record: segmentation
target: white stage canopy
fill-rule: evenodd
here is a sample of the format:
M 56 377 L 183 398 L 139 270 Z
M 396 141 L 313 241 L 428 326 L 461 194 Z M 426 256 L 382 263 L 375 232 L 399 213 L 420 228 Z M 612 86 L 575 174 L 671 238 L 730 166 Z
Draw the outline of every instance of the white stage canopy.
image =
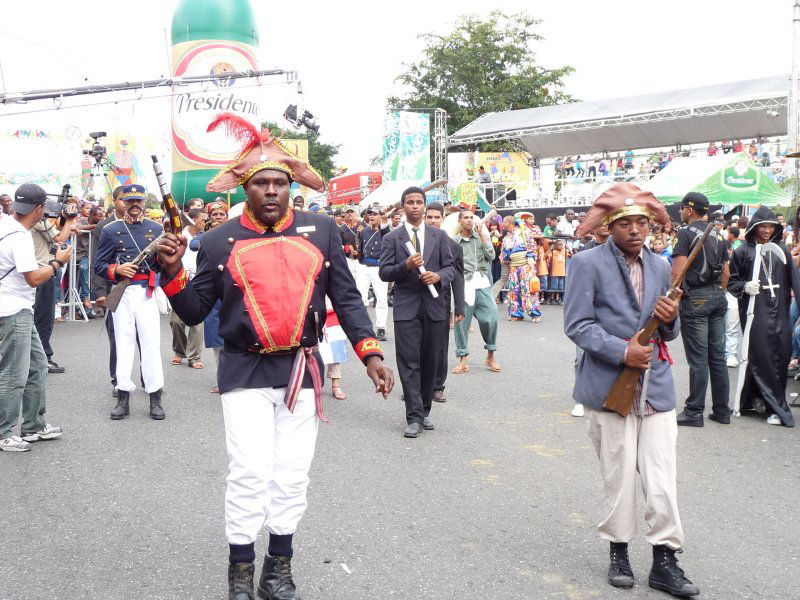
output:
M 623 151 L 640 148 L 660 148 L 722 140 L 753 139 L 759 136 L 778 136 L 787 134 L 787 115 L 789 76 L 785 75 L 703 87 L 601 101 L 573 103 L 495 113 L 487 113 L 449 137 L 449 146 L 460 146 L 500 140 L 516 140 L 522 143 L 531 155 L 541 158 Z

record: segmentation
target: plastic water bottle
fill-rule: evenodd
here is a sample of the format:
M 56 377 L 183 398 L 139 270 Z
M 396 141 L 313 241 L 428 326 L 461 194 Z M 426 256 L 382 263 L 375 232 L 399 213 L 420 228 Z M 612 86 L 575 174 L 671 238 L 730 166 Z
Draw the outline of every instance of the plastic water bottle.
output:
M 231 112 L 251 121 L 259 130 L 262 119 L 261 108 L 254 79 L 232 79 L 215 81 L 205 85 L 195 84 L 186 88 L 176 87 L 172 102 L 172 137 L 173 145 L 171 190 L 179 207 L 191 198 L 200 197 L 207 202 L 214 199 L 205 189 L 209 180 L 233 160 L 240 149 L 240 144 L 226 136 L 222 128 L 210 134 L 206 131 L 208 124 L 220 113 Z M 255 17 L 249 0 L 180 0 L 173 15 L 171 31 L 172 45 L 172 76 L 217 74 L 258 69 L 255 56 L 259 40 Z M 242 187 L 231 190 L 231 204 L 245 200 Z

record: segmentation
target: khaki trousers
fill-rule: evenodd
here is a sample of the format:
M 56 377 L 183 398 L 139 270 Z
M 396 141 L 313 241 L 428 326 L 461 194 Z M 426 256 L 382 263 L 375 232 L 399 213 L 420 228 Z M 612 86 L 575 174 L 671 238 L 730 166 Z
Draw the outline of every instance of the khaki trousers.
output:
M 598 455 L 607 501 L 610 506 L 609 514 L 598 527 L 601 538 L 614 542 L 630 542 L 636 534 L 636 505 L 635 474 L 640 476 L 645 502 L 645 519 L 649 529 L 644 539 L 652 545 L 666 545 L 675 550 L 682 548 L 684 539 L 677 503 L 676 464 L 677 423 L 674 410 L 642 417 L 631 414 L 624 418 L 616 413 L 597 410 L 588 410 L 588 431 Z

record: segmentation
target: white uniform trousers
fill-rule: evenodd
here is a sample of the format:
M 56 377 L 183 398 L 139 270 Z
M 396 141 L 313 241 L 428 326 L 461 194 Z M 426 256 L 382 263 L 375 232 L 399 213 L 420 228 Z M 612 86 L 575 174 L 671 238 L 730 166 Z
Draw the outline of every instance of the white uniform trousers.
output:
M 307 505 L 308 474 L 314 454 L 319 422 L 313 389 L 302 389 L 292 414 L 284 403 L 285 388 L 262 388 L 258 389 L 238 389 L 221 394 L 225 424 L 229 469 L 225 502 L 226 537 L 230 544 L 243 545 L 253 543 L 265 522 L 270 533 L 284 535 L 294 533 Z
M 348 258 L 346 258 L 348 268 L 350 272 L 353 277 L 354 281 L 358 282 L 358 273 L 362 265 L 355 259 Z
M 164 385 L 163 368 L 160 349 L 160 314 L 155 294 L 149 298 L 146 294 L 147 290 L 143 285 L 131 284 L 124 292 L 117 309 L 113 314 L 114 331 L 117 355 L 116 374 L 118 390 L 131 392 L 137 388 L 131 376 L 136 346 L 136 337 L 138 331 L 142 374 L 146 392 L 150 393 L 162 389 Z
M 725 325 L 726 329 L 725 338 L 725 351 L 726 359 L 733 357 L 737 359 L 738 351 L 738 343 L 740 324 L 740 319 L 738 301 L 733 295 L 726 291 L 725 294 L 728 306 L 725 318 Z
M 362 297 L 363 304 L 368 307 L 368 292 L 371 283 L 376 299 L 376 328 L 385 329 L 388 316 L 388 283 L 381 280 L 379 276 L 379 267 L 360 264 L 357 272 L 356 279 L 357 287 Z
M 598 527 L 601 538 L 613 542 L 628 543 L 634 538 L 636 531 L 636 505 L 635 474 L 640 476 L 645 502 L 645 518 L 649 529 L 644 539 L 652 545 L 666 545 L 675 550 L 682 548 L 684 539 L 677 503 L 676 457 L 677 424 L 674 410 L 642 417 L 637 416 L 632 412 L 625 418 L 614 412 L 588 410 L 588 431 L 598 455 L 607 501 L 610 505 L 610 513 Z

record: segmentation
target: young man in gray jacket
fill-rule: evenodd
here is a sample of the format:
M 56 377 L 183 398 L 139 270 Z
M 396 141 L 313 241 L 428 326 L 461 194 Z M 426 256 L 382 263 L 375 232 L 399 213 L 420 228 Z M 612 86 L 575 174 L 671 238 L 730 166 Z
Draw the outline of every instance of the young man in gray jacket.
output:
M 651 221 L 668 222 L 669 217 L 664 206 L 651 194 L 625 182 L 608 189 L 596 201 L 579 230 L 579 236 L 606 222 L 612 235 L 605 245 L 578 253 L 572 259 L 566 293 L 564 321 L 565 334 L 585 352 L 577 368 L 573 398 L 588 408 L 589 434 L 597 452 L 610 511 L 599 527 L 600 536 L 610 542 L 609 584 L 630 589 L 635 584 L 626 546 L 636 533 L 636 473 L 640 474 L 646 506 L 647 540 L 653 547 L 653 562 L 648 585 L 684 598 L 700 593 L 678 565 L 675 553 L 683 548 L 684 537 L 677 505 L 675 392 L 666 342 L 676 338 L 680 329 L 678 315 L 680 292 L 675 300 L 665 296 L 671 286 L 669 265 L 643 246 Z M 603 408 L 607 393 L 625 367 L 640 369 L 642 373 L 627 416 Z M 636 339 L 652 315 L 662 322 L 655 335 L 643 346 Z

